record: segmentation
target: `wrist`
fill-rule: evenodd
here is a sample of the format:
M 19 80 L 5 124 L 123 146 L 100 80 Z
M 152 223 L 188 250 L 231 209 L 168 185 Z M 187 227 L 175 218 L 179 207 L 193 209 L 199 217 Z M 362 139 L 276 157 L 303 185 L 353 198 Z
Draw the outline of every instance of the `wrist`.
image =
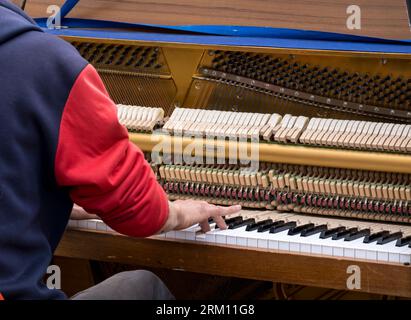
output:
M 163 227 L 160 232 L 166 232 L 177 229 L 179 225 L 180 210 L 179 206 L 174 203 L 170 201 L 168 201 L 168 216 L 166 221 Z

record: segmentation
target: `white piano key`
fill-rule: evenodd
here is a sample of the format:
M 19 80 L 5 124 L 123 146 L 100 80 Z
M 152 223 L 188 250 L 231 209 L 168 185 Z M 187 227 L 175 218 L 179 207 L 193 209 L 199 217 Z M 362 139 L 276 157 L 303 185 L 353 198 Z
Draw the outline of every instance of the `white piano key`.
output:
M 196 234 L 199 232 L 201 232 L 201 228 L 198 224 L 194 226 L 187 229 L 185 229 L 185 239 L 188 240 L 192 240 L 192 241 L 196 240 Z
M 411 254 L 400 254 L 400 263 L 405 264 L 411 264 Z
M 333 247 L 331 246 L 323 245 L 322 248 L 322 254 L 328 256 L 333 256 Z
M 227 237 L 229 233 L 230 235 L 230 230 L 224 229 L 226 230 L 217 229 L 216 228 L 214 232 L 215 234 L 215 242 L 219 244 L 227 244 Z
M 215 240 L 215 242 L 219 244 L 224 244 L 228 243 L 226 241 L 226 235 L 223 233 L 217 233 L 215 237 L 216 242 Z
M 174 231 L 174 235 L 175 239 L 179 239 L 184 240 L 186 239 L 186 234 L 184 230 L 176 230 L 178 231 Z
M 195 239 L 196 242 L 206 242 L 206 237 L 205 233 L 197 233 Z
M 280 241 L 271 239 L 269 240 L 268 241 L 268 247 L 269 249 L 278 250 L 279 248 L 279 242 Z
M 289 251 L 296 252 L 300 252 L 301 247 L 302 243 L 296 238 L 299 236 L 292 236 L 289 242 L 289 247 L 288 245 Z M 311 250 L 311 248 L 309 244 L 305 244 L 309 247 L 307 251 L 305 252 L 309 253 Z
M 355 249 L 353 248 L 344 248 L 344 257 L 353 258 L 355 258 Z
M 165 233 L 165 238 L 171 239 L 175 239 L 176 237 L 176 231 L 169 231 Z
M 248 247 L 254 248 L 258 248 L 259 246 L 259 240 L 262 239 L 268 239 L 268 233 L 267 231 L 267 235 L 264 233 L 260 233 L 256 231 L 258 230 L 253 230 L 255 231 L 248 232 L 248 243 L 247 241 Z M 267 245 L 268 247 L 268 243 L 267 241 Z
M 340 247 L 333 247 L 333 251 L 332 255 L 338 257 L 343 257 L 344 255 L 344 248 Z
M 398 253 L 394 253 L 388 252 L 388 261 L 391 262 L 396 263 L 400 263 L 400 254 Z
M 107 225 L 102 221 L 100 220 L 96 222 L 97 230 L 100 231 L 107 231 Z
M 257 248 L 258 246 L 258 239 L 254 237 L 251 237 L 247 238 L 247 247 L 253 248 Z
M 266 239 L 260 238 L 262 239 L 257 239 L 257 247 L 263 249 L 268 249 L 268 239 Z
M 158 238 L 165 238 L 165 234 L 163 231 L 162 233 L 156 234 L 151 237 Z
M 236 237 L 236 244 L 240 246 L 247 247 L 247 238 L 244 236 L 240 236 L 242 235 Z
M 78 223 L 78 227 L 82 229 L 88 229 L 88 221 L 90 220 L 79 220 Z
M 355 249 L 359 247 L 363 242 L 364 237 L 353 241 L 346 241 L 346 243 L 344 249 L 344 257 L 351 258 L 355 258 Z
M 226 243 L 229 245 L 235 245 L 237 244 L 236 240 L 237 241 L 235 236 L 233 235 L 227 235 L 226 239 Z
M 377 251 L 372 250 L 368 250 L 367 248 L 366 253 L 366 258 L 367 260 L 371 260 L 376 261 L 377 259 Z
M 312 254 L 316 254 L 320 255 L 322 252 L 322 245 L 318 244 L 311 244 L 311 252 Z M 302 250 L 301 252 L 303 252 Z
M 94 220 L 88 220 L 87 223 L 87 228 L 91 230 L 97 230 L 97 221 L 93 219 Z
M 355 253 L 354 258 L 359 259 L 366 259 L 366 255 L 367 251 L 366 249 L 355 249 Z
M 206 232 L 205 235 L 205 242 L 214 243 L 216 242 L 216 234 L 218 231 L 211 230 L 211 231 Z
M 278 243 L 278 249 L 284 251 L 289 251 L 290 249 L 290 242 L 282 240 L 279 240 Z
M 78 220 L 69 220 L 68 225 L 69 228 L 77 228 L 78 226 Z

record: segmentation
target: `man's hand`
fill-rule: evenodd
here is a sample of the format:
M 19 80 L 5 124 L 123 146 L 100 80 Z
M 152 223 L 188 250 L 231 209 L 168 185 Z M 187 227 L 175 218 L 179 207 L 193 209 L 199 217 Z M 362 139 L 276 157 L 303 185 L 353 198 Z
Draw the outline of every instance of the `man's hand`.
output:
M 222 216 L 233 214 L 239 212 L 242 206 L 238 205 L 227 207 L 218 206 L 210 204 L 204 201 L 188 200 L 177 200 L 173 202 L 169 202 L 169 216 L 161 232 L 166 232 L 172 230 L 179 230 L 184 229 L 199 223 L 204 232 L 210 231 L 208 220 L 211 216 L 220 229 L 226 229 L 227 227 Z
M 74 204 L 70 217 L 70 219 L 77 220 L 95 219 L 99 219 L 100 218 L 96 215 L 88 213 L 81 207 L 75 204 Z

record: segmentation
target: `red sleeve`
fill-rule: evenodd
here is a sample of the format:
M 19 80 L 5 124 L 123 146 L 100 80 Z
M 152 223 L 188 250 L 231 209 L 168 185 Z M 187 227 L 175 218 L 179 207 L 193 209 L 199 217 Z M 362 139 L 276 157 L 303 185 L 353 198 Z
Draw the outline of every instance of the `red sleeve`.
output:
M 87 211 L 99 215 L 105 223 L 118 232 L 132 236 L 140 237 L 149 236 L 159 231 L 166 221 L 168 214 L 168 204 L 166 195 L 156 180 L 155 176 L 140 150 L 129 141 L 126 129 L 118 123 L 115 103 L 110 98 L 96 70 L 90 64 L 80 74 L 73 87 L 66 103 L 61 122 L 55 167 L 56 180 L 60 186 L 70 187 L 70 194 L 74 202 L 81 206 Z

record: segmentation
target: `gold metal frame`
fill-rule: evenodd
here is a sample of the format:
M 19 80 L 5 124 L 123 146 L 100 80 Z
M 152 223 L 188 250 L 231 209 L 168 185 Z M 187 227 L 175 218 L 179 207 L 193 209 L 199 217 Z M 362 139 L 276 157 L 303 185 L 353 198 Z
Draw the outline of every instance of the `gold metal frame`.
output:
M 200 138 L 173 137 L 173 136 L 137 133 L 129 133 L 130 140 L 146 152 L 152 152 L 154 147 L 163 146 L 170 146 L 169 151 L 184 149 L 189 150 L 191 157 L 195 155 L 191 150 L 202 149 L 205 156 L 208 150 L 213 150 L 218 146 L 225 145 L 225 157 L 228 158 L 229 143 L 231 149 L 238 150 L 247 150 L 247 154 L 252 154 L 251 147 L 258 151 L 259 162 L 284 163 L 354 169 L 411 174 L 411 156 L 405 155 L 384 153 L 357 151 L 335 149 L 298 146 L 263 143 L 237 142 L 230 141 L 221 143 Z M 193 148 L 186 148 L 190 146 Z

